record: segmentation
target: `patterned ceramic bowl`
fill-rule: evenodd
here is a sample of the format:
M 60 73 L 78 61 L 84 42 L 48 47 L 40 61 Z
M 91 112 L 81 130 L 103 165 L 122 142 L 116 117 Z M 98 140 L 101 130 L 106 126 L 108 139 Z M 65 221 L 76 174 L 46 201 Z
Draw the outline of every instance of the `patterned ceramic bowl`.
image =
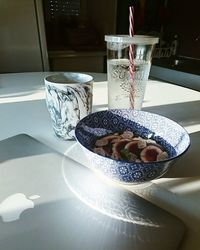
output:
M 128 109 L 115 109 L 111 110 L 107 110 L 94 113 L 91 114 L 82 119 L 77 125 L 75 131 L 75 135 L 76 139 L 83 149 L 86 155 L 91 162 L 94 169 L 101 172 L 104 175 L 116 181 L 129 184 L 140 184 L 160 177 L 167 172 L 172 164 L 182 155 L 186 152 L 190 144 L 190 138 L 185 129 L 175 122 L 165 117 L 156 114 L 143 111 L 139 111 Z M 126 131 L 128 130 L 133 132 L 143 138 L 148 138 L 155 141 L 164 148 L 168 155 L 168 159 L 151 162 L 131 162 L 119 160 L 115 160 L 105 156 L 103 156 L 93 152 L 94 142 L 103 136 L 121 131 Z

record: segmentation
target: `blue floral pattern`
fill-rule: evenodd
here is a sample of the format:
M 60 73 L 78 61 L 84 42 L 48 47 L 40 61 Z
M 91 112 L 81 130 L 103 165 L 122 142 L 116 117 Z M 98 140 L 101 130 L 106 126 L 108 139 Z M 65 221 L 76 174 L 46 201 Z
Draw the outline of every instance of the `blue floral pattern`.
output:
M 105 175 L 117 181 L 125 183 L 133 183 L 133 184 L 145 182 L 160 177 L 167 172 L 172 163 L 187 150 L 190 144 L 190 139 L 188 134 L 185 129 L 175 122 L 165 117 L 155 114 L 143 111 L 127 109 L 114 109 L 112 110 L 107 110 L 94 113 L 89 115 L 81 120 L 77 125 L 75 131 L 75 137 L 82 147 L 87 156 L 91 161 L 92 165 L 96 170 L 100 171 Z M 149 163 L 136 162 L 132 163 L 110 159 L 110 158 L 102 156 L 92 152 L 92 147 L 96 139 L 107 134 L 127 130 L 132 131 L 139 136 L 155 140 L 164 147 L 170 157 L 167 160 Z

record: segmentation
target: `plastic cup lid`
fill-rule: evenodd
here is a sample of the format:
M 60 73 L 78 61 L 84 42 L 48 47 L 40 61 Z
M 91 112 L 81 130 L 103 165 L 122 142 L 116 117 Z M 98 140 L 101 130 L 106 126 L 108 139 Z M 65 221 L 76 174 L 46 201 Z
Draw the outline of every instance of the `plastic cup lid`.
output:
M 136 35 L 133 37 L 126 35 L 105 35 L 105 41 L 108 42 L 120 43 L 135 44 L 151 45 L 158 43 L 159 39 L 158 37 L 149 36 L 145 35 Z

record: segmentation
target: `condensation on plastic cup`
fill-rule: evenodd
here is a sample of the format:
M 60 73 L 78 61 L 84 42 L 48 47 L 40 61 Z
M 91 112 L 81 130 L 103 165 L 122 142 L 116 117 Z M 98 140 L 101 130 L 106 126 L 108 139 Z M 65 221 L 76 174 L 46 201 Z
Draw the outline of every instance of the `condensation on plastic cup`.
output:
M 108 108 L 131 108 L 130 95 L 132 81 L 134 80 L 135 91 L 134 92 L 134 108 L 139 110 L 141 109 L 146 87 L 146 85 L 149 75 L 151 64 L 152 54 L 155 44 L 159 42 L 159 38 L 151 36 L 141 35 L 136 35 L 133 37 L 126 35 L 106 35 L 105 40 L 107 43 L 107 66 L 108 88 Z M 129 53 L 130 45 L 134 45 L 134 78 L 130 77 L 129 65 L 130 65 L 129 57 L 130 55 Z

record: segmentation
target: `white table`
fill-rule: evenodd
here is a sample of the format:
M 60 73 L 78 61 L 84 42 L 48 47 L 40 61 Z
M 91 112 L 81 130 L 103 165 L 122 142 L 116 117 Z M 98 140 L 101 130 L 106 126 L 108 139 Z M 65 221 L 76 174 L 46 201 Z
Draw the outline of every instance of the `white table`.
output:
M 143 108 L 144 110 L 154 112 L 168 117 L 180 123 L 189 133 L 191 137 L 191 146 L 188 152 L 182 157 L 165 177 L 154 181 L 143 187 L 135 187 L 127 186 L 125 187 L 165 209 L 178 217 L 186 224 L 188 231 L 180 250 L 195 250 L 199 249 L 200 243 L 200 155 L 199 151 L 200 143 L 200 93 L 189 89 L 159 81 L 151 80 L 147 86 Z M 43 78 L 52 72 L 40 72 L 36 73 L 0 74 L 0 115 L 1 119 L 0 126 L 0 140 L 22 133 L 28 134 L 49 146 L 79 162 L 88 164 L 80 148 L 75 141 L 61 141 L 54 135 L 51 124 L 51 121 L 46 107 Z M 107 89 L 106 74 L 91 73 L 94 77 L 95 82 L 94 87 L 94 107 L 93 111 L 101 110 L 107 108 Z M 77 154 L 82 156 L 77 159 Z

